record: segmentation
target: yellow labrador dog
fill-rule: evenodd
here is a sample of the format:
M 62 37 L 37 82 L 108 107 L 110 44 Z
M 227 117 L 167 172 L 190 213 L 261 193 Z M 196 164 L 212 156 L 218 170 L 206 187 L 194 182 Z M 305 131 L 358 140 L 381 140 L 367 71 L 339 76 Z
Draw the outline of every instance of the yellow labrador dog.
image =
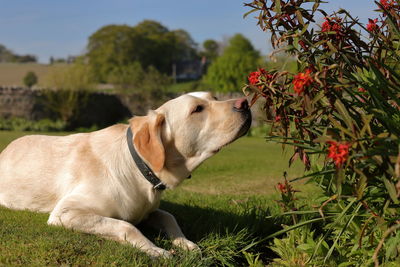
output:
M 216 101 L 209 92 L 197 92 L 183 95 L 167 102 L 156 110 L 149 112 L 147 116 L 135 117 L 129 120 L 129 125 L 119 124 L 95 132 L 74 134 L 65 137 L 37 135 L 26 136 L 13 141 L 0 155 L 0 205 L 13 209 L 24 209 L 50 213 L 48 224 L 62 226 L 101 236 L 122 242 L 127 242 L 152 256 L 170 256 L 169 252 L 156 246 L 149 240 L 134 226 L 142 221 L 166 232 L 175 245 L 190 250 L 199 250 L 198 246 L 186 238 L 172 215 L 158 208 L 162 191 L 166 188 L 174 188 L 190 175 L 192 171 L 208 158 L 215 154 L 223 147 L 246 133 L 251 125 L 251 115 L 246 98 L 223 101 Z

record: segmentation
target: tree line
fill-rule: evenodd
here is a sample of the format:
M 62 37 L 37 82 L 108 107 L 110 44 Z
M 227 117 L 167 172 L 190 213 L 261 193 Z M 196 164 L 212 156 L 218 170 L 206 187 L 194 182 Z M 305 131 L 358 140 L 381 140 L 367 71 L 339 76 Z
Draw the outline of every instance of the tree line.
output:
M 207 72 L 204 82 L 211 87 L 221 91 L 227 91 L 238 90 L 245 81 L 243 74 L 248 72 L 256 66 L 259 54 L 245 37 L 239 34 L 232 37 L 226 47 L 222 49 L 221 44 L 211 39 L 205 41 L 200 49 L 187 31 L 181 29 L 177 30 L 171 30 L 156 21 L 146 20 L 134 26 L 122 25 L 109 25 L 101 28 L 89 37 L 86 55 L 93 74 L 97 82 L 117 84 L 123 87 L 143 87 L 143 83 L 154 78 L 163 84 L 168 83 L 168 77 L 174 76 L 174 68 L 178 63 L 198 61 L 203 58 L 203 72 Z
M 4 45 L 0 44 L 0 62 L 11 63 L 22 63 L 37 62 L 37 57 L 35 56 L 30 54 L 22 55 L 15 54 L 14 52 L 10 50 L 6 47 Z
M 124 25 L 106 25 L 89 36 L 85 54 L 77 58 L 74 65 L 86 65 L 77 68 L 86 72 L 86 74 L 94 84 L 111 84 L 121 92 L 143 91 L 152 92 L 165 90 L 174 80 L 177 66 L 183 66 L 187 69 L 194 65 L 199 68 L 203 77 L 200 82 L 204 88 L 220 91 L 237 91 L 243 86 L 246 80 L 246 73 L 258 66 L 260 55 L 255 49 L 249 40 L 240 34 L 236 34 L 225 43 L 218 42 L 211 39 L 204 41 L 201 46 L 195 42 L 189 33 L 182 29 L 170 30 L 165 26 L 158 22 L 150 20 L 145 20 L 134 26 Z
M 200 45 L 196 43 L 188 32 L 182 29 L 171 30 L 157 21 L 145 20 L 135 25 L 105 25 L 89 36 L 85 53 L 73 59 L 70 63 L 62 68 L 55 68 L 41 84 L 49 88 L 82 90 L 95 87 L 99 84 L 110 84 L 120 93 L 140 92 L 154 94 L 167 90 L 173 82 L 176 82 L 177 72 L 194 71 L 198 74 L 194 79 L 198 79 L 196 86 L 190 90 L 212 90 L 224 92 L 241 90 L 246 81 L 246 75 L 252 70 L 264 64 L 260 58 L 260 54 L 246 37 L 238 33 L 222 43 L 211 39 L 206 40 Z M 38 81 L 29 76 L 24 82 L 30 87 Z M 9 50 L 4 47 L 0 46 L 0 56 L 9 54 Z M 64 62 L 51 56 L 49 64 Z

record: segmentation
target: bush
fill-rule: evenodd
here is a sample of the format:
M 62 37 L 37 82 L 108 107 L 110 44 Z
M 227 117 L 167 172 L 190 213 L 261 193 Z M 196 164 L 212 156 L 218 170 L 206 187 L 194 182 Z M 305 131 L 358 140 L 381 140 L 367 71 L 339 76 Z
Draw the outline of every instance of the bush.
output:
M 155 97 L 164 95 L 172 83 L 172 78 L 168 77 L 167 75 L 160 72 L 154 67 L 150 66 L 144 69 L 138 61 L 126 66 L 115 67 L 109 75 L 108 81 L 113 84 L 119 93 L 124 94 L 141 93 L 144 97 L 155 96 Z
M 94 86 L 94 79 L 91 73 L 91 67 L 87 64 L 84 63 L 82 59 L 77 59 L 76 62 L 63 68 L 54 69 L 53 71 L 46 76 L 45 86 L 49 89 L 41 91 L 45 100 L 43 103 L 47 108 L 53 112 L 67 124 L 78 111 L 80 107 L 85 105 L 90 91 Z
M 264 31 L 269 31 L 274 48 L 283 48 L 289 55 L 297 57 L 299 73 L 260 69 L 253 72 L 248 77 L 249 83 L 244 89 L 246 93 L 253 94 L 253 103 L 260 97 L 266 98 L 266 107 L 273 107 L 274 134 L 267 138 L 295 148 L 290 163 L 297 159 L 302 161 L 309 172 L 304 178 L 309 177 L 323 189 L 325 195 L 317 208 L 297 206 L 291 202 L 289 184 L 279 185 L 284 202 L 291 203 L 283 214 L 293 217 L 292 224 L 268 238 L 272 238 L 300 227 L 311 227 L 319 230 L 305 239 L 312 239 L 316 242 L 303 242 L 301 246 L 310 245 L 312 249 L 306 253 L 306 264 L 318 266 L 332 264 L 332 260 L 341 266 L 350 265 L 354 266 L 394 262 L 399 260 L 400 244 L 400 229 L 399 172 L 395 168 L 396 160 L 400 166 L 399 148 L 400 142 L 400 76 L 399 69 L 400 55 L 398 51 L 400 36 L 400 5 L 395 1 L 382 0 L 376 3 L 380 14 L 377 19 L 370 19 L 366 26 L 343 9 L 329 15 L 319 6 L 323 1 L 282 0 L 276 1 L 256 0 L 246 5 L 252 9 L 248 13 L 259 12 L 259 24 Z M 325 17 L 321 26 L 316 25 L 317 13 Z M 322 260 L 317 256 L 327 243 L 327 247 Z M 282 240 L 290 240 L 294 232 Z M 283 245 L 275 243 L 275 250 Z M 291 244 L 293 249 L 299 245 Z
M 126 93 L 137 88 L 141 83 L 144 75 L 144 71 L 140 63 L 137 61 L 133 63 L 125 66 L 120 67 L 116 67 L 109 73 L 108 78 L 108 82 L 116 86 L 118 91 L 122 93 Z
M 29 88 L 36 84 L 37 84 L 38 80 L 38 78 L 36 74 L 34 72 L 30 71 L 31 72 L 28 72 L 25 76 L 23 80 L 25 86 L 29 87 Z

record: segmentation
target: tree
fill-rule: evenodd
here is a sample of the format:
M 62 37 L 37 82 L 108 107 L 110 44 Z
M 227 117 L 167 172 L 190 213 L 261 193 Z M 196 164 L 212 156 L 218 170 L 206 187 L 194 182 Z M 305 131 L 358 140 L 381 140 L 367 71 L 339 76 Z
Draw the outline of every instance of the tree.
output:
M 137 54 L 140 54 L 141 47 L 140 46 L 141 40 L 139 36 L 132 27 L 125 25 L 109 25 L 104 27 L 103 27 L 90 36 L 87 48 L 88 51 L 86 55 L 89 59 L 89 63 L 92 69 L 94 76 L 98 82 L 104 83 L 108 81 L 108 76 L 116 66 L 122 66 L 138 60 Z
M 33 72 L 31 71 L 27 73 L 23 79 L 24 84 L 28 87 L 30 88 L 34 85 L 37 84 L 38 80 L 38 78 L 36 74 Z
M 175 48 L 174 46 L 175 54 L 175 60 L 188 60 L 192 59 L 197 58 L 197 53 L 196 51 L 197 45 L 188 32 L 182 29 L 178 29 L 171 32 L 173 36 L 175 39 Z
M 210 39 L 203 41 L 203 48 L 202 55 L 206 57 L 208 61 L 212 61 L 216 58 L 218 57 L 219 44 L 214 40 Z
M 116 86 L 116 89 L 122 93 L 125 93 L 132 90 L 139 88 L 142 83 L 145 73 L 140 63 L 137 61 L 133 63 L 125 66 L 119 67 L 115 67 L 109 76 L 109 82 Z
M 196 44 L 188 32 L 182 29 L 174 30 L 171 31 L 157 21 L 146 20 L 133 27 L 135 30 L 144 37 L 142 54 L 139 60 L 143 67 L 146 68 L 152 66 L 162 73 L 171 74 L 173 64 L 182 61 L 194 59 L 197 57 Z
M 168 28 L 167 28 L 160 23 L 156 21 L 149 20 L 145 20 L 143 21 L 134 27 L 137 32 L 147 37 L 156 37 L 161 36 L 169 32 Z
M 11 51 L 5 47 L 6 46 L 0 44 L 0 62 L 11 62 L 14 55 L 13 55 L 12 51 Z
M 190 36 L 190 34 L 183 30 L 170 31 L 163 25 L 155 21 L 146 20 L 133 27 L 126 25 L 110 25 L 103 27 L 90 36 L 86 55 L 91 66 L 95 77 L 98 82 L 105 83 L 115 79 L 115 75 L 122 69 L 138 62 L 144 70 L 152 66 L 160 72 L 167 74 L 171 74 L 173 63 L 179 61 L 196 57 L 196 45 Z
M 236 91 L 241 88 L 246 82 L 246 73 L 248 73 L 256 67 L 259 59 L 259 52 L 255 50 L 250 41 L 240 34 L 235 34 L 230 40 L 222 55 L 215 60 L 210 66 L 204 79 L 206 84 L 210 85 L 215 90 L 223 92 Z
M 5 46 L 0 44 L 0 62 L 13 62 L 22 63 L 33 62 L 37 62 L 37 60 L 36 56 L 28 54 L 26 55 L 18 55 L 14 53 L 10 50 L 5 47 Z
M 12 61 L 13 62 L 22 63 L 37 62 L 37 57 L 34 55 L 27 54 L 25 55 L 14 55 Z

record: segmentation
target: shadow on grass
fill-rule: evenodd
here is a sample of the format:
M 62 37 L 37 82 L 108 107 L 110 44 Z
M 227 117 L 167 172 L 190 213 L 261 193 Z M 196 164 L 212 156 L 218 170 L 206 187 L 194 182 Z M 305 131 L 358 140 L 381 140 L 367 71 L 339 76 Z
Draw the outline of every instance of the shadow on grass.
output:
M 214 258 L 231 256 L 235 263 L 247 264 L 243 251 L 256 255 L 260 255 L 260 259 L 265 263 L 269 262 L 277 256 L 267 247 L 269 241 L 256 242 L 263 239 L 267 236 L 281 229 L 281 222 L 266 219 L 271 213 L 268 208 L 264 209 L 258 206 L 254 206 L 252 202 L 237 203 L 231 202 L 227 204 L 233 206 L 227 211 L 212 207 L 203 207 L 195 205 L 185 204 L 181 204 L 169 201 L 162 201 L 160 208 L 169 212 L 174 215 L 183 232 L 187 238 L 200 245 L 203 253 Z M 159 233 L 143 225 L 138 226 L 150 239 L 160 238 Z M 218 265 L 224 265 L 223 262 L 218 262 L 218 258 L 214 263 Z

